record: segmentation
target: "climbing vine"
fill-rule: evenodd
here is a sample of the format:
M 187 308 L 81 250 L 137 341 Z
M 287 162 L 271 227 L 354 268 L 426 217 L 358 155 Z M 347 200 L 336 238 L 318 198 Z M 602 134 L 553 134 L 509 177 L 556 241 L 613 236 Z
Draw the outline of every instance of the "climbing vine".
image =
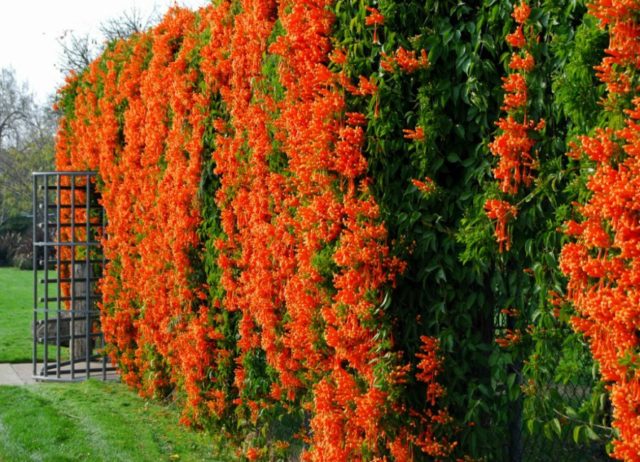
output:
M 635 238 L 636 42 L 635 6 L 621 2 L 537 1 L 462 2 L 458 1 L 220 0 L 195 12 L 175 7 L 152 29 L 112 43 L 85 71 L 69 77 L 56 103 L 61 115 L 56 161 L 60 169 L 96 170 L 108 224 L 102 247 L 108 262 L 102 281 L 102 324 L 109 351 L 125 382 L 147 397 L 173 397 L 183 406 L 183 424 L 223 431 L 246 460 L 275 460 L 296 456 L 308 460 L 503 460 L 522 449 L 522 438 L 541 436 L 575 441 L 575 459 L 588 441 L 599 448 L 613 438 L 613 456 L 632 461 L 638 452 L 636 416 Z M 578 402 L 557 392 L 570 386 L 586 390 Z

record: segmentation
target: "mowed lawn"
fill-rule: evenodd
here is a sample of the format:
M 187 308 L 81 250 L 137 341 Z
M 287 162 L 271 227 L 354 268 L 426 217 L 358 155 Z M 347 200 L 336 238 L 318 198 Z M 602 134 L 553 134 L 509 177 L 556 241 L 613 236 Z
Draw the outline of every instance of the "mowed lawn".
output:
M 26 271 L 8 267 L 0 267 L 0 363 L 13 362 L 30 362 L 32 358 L 32 333 L 31 328 L 33 313 L 33 271 Z
M 230 451 L 225 449 L 222 439 L 202 431 L 196 432 L 178 424 L 179 412 L 176 406 L 144 401 L 120 383 L 91 381 L 80 383 L 56 384 L 40 384 L 20 387 L 0 386 L 0 462 L 40 461 L 140 462 L 175 461 L 234 461 L 237 457 Z
M 235 461 L 236 457 L 222 438 L 202 431 L 196 432 L 180 424 L 180 405 L 144 401 L 122 383 L 91 381 L 77 383 L 42 383 L 26 386 L 0 386 L 0 462 L 42 461 L 46 462 L 85 461 L 89 462 L 134 461 Z M 32 353 L 32 272 L 2 267 L 0 271 L 0 362 L 30 362 Z

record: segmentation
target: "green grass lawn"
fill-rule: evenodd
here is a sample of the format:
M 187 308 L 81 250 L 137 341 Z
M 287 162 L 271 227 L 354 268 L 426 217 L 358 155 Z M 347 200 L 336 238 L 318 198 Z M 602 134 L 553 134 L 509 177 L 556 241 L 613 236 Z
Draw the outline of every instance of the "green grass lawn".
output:
M 196 432 L 178 424 L 179 412 L 174 406 L 166 406 L 141 399 L 121 384 L 110 382 L 105 383 L 91 380 L 86 382 L 65 384 L 42 384 L 20 387 L 0 386 L 0 462 L 40 461 L 110 461 L 136 462 L 153 461 L 232 461 L 236 459 L 231 451 L 223 449 L 221 438 L 204 432 Z
M 92 381 L 81 383 L 53 384 L 39 384 L 20 387 L 0 386 L 0 462 L 42 461 L 46 462 L 83 461 L 154 461 L 232 461 L 236 459 L 231 451 L 225 448 L 222 439 L 204 432 L 194 432 L 179 424 L 179 411 L 176 406 L 144 401 L 121 383 Z M 3 267 L 0 270 L 0 362 L 30 362 L 32 353 L 32 272 Z
M 13 362 L 30 362 L 32 358 L 32 336 L 31 327 L 33 312 L 33 274 L 31 270 L 25 271 L 9 267 L 0 267 L 0 363 Z

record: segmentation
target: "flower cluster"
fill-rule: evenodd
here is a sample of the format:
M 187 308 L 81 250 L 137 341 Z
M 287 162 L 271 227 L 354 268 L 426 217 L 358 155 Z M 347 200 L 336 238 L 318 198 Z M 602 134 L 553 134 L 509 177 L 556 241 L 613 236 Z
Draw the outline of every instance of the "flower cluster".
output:
M 425 140 L 425 136 L 424 129 L 419 126 L 414 129 L 403 129 L 404 138 L 408 140 L 411 140 L 420 142 Z
M 524 29 L 530 14 L 530 9 L 525 0 L 516 5 L 512 15 L 516 22 L 516 30 L 507 36 L 506 40 L 514 50 L 510 59 L 509 68 L 512 72 L 503 79 L 503 88 L 505 92 L 502 109 L 507 115 L 499 119 L 496 124 L 501 131 L 489 145 L 490 152 L 498 158 L 498 164 L 492 171 L 498 182 L 503 194 L 516 195 L 522 186 L 527 187 L 532 185 L 536 163 L 533 151 L 536 142 L 531 136 L 531 131 L 541 131 L 545 125 L 543 120 L 536 122 L 528 117 L 528 105 L 529 99 L 527 81 L 527 74 L 533 70 L 535 63 L 531 50 L 531 44 L 537 40 L 532 34 L 532 28 Z M 492 200 L 485 205 L 489 218 L 497 219 L 495 235 L 501 251 L 509 249 L 509 237 L 505 233 L 506 220 L 516 216 L 515 212 L 507 214 L 498 212 L 496 205 L 498 201 Z
M 417 367 L 419 371 L 416 375 L 417 379 L 426 384 L 426 401 L 432 407 L 427 409 L 421 417 L 422 423 L 436 423 L 441 425 L 450 422 L 451 418 L 445 409 L 434 410 L 439 399 L 443 397 L 445 393 L 444 389 L 437 381 L 438 376 L 442 371 L 442 359 L 440 355 L 438 339 L 426 336 L 421 336 L 420 351 L 416 355 L 419 360 Z M 427 424 L 423 433 L 416 438 L 416 443 L 423 452 L 433 457 L 446 457 L 451 455 L 453 449 L 457 446 L 457 442 L 449 442 L 446 437 L 437 438 L 433 430 L 434 426 Z
M 598 1 L 590 3 L 590 11 L 609 32 L 610 42 L 602 62 L 597 68 L 598 76 L 607 86 L 609 104 L 604 106 L 613 112 L 620 101 L 629 101 L 632 108 L 625 110 L 626 120 L 622 128 L 599 129 L 591 136 L 581 137 L 568 154 L 576 159 L 581 156 L 594 167 L 587 185 L 592 194 L 586 204 L 577 207 L 576 211 L 582 218 L 578 221 L 569 221 L 566 225 L 566 233 L 574 238 L 574 242 L 564 245 L 561 256 L 561 269 L 569 278 L 567 296 L 578 312 L 572 323 L 589 341 L 594 358 L 599 362 L 601 374 L 609 390 L 613 409 L 613 425 L 619 436 L 614 442 L 613 456 L 622 460 L 640 461 L 640 375 L 638 367 L 638 353 L 640 346 L 638 332 L 640 281 L 640 227 L 638 223 L 638 182 L 640 178 L 640 101 L 637 97 L 637 87 L 633 86 L 629 78 L 639 70 L 640 32 L 637 16 L 640 9 L 636 3 L 618 0 Z
M 496 242 L 498 243 L 500 252 L 507 251 L 510 249 L 511 245 L 510 235 L 507 228 L 509 221 L 517 216 L 517 208 L 509 203 L 510 202 L 494 199 L 490 199 L 485 202 L 485 211 L 488 218 L 496 221 L 495 234 Z
M 393 55 L 388 55 L 382 51 L 380 64 L 383 69 L 392 73 L 396 71 L 396 66 L 405 73 L 411 74 L 420 69 L 425 69 L 429 67 L 429 61 L 427 55 L 426 50 L 422 49 L 420 53 L 420 57 L 416 57 L 416 52 L 413 50 L 409 51 L 400 46 Z
M 368 14 L 364 23 L 368 26 L 374 26 L 373 39 L 373 43 L 378 44 L 380 43 L 378 39 L 377 30 L 378 26 L 384 25 L 385 17 L 379 11 L 379 10 L 373 7 L 367 7 Z
M 430 177 L 425 177 L 423 181 L 415 179 L 410 180 L 414 186 L 426 196 L 432 193 L 436 188 L 434 181 Z

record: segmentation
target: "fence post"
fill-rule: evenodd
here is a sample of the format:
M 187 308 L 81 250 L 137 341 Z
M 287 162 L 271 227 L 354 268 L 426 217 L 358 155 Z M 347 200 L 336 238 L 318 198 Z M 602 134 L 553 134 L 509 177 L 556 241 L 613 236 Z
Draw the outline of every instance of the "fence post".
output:
M 519 393 L 517 399 L 512 403 L 509 421 L 509 436 L 510 440 L 509 449 L 509 458 L 510 462 L 522 462 L 523 456 L 523 427 L 522 423 L 523 417 L 523 400 L 522 393 Z M 516 374 L 516 385 L 520 387 L 522 380 L 522 360 L 518 359 L 510 368 L 512 372 Z

